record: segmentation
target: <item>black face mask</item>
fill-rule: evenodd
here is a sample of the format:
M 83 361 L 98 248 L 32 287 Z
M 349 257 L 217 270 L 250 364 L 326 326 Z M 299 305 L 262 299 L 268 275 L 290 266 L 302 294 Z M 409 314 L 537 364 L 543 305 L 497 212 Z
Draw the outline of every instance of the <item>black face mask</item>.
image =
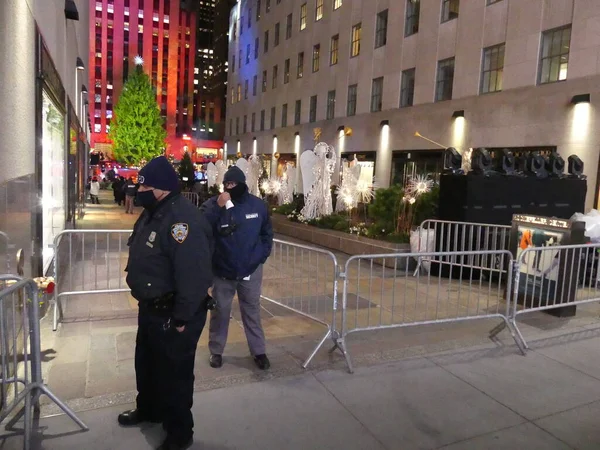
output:
M 147 191 L 138 191 L 136 194 L 136 203 L 146 209 L 152 209 L 156 205 L 157 201 L 156 196 L 155 198 L 154 193 L 151 189 Z
M 237 200 L 241 198 L 246 192 L 247 188 L 246 184 L 242 183 L 238 183 L 235 187 L 227 189 L 224 190 L 229 193 L 232 199 L 233 200 Z

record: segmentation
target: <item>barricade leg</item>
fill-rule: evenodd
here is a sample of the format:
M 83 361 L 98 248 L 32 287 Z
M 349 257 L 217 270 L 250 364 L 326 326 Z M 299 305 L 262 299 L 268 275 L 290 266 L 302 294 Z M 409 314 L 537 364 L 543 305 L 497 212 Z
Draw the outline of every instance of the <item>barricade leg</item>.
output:
M 303 368 L 306 369 L 310 363 L 311 361 L 327 340 L 329 338 L 332 336 L 332 331 L 330 327 L 328 327 L 328 331 L 320 341 L 313 351 L 305 361 L 302 365 Z
M 512 327 L 515 331 L 522 345 L 518 343 L 520 349 L 524 356 L 526 354 L 525 350 L 529 349 L 527 342 L 524 338 L 517 324 L 516 319 L 517 318 L 512 318 L 509 323 L 513 326 Z
M 329 350 L 329 353 L 333 353 L 337 348 L 341 351 L 345 359 L 349 373 L 352 374 L 354 373 L 353 365 L 350 356 L 349 352 L 346 345 L 344 336 L 336 339 L 334 346 Z

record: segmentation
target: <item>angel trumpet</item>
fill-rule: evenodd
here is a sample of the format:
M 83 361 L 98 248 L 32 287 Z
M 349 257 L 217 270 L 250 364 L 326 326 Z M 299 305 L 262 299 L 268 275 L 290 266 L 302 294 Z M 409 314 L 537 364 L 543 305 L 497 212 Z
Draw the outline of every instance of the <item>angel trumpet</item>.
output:
M 445 146 L 424 136 L 422 136 L 417 130 L 414 135 L 415 137 L 419 137 L 436 145 L 444 149 L 448 148 L 448 146 Z

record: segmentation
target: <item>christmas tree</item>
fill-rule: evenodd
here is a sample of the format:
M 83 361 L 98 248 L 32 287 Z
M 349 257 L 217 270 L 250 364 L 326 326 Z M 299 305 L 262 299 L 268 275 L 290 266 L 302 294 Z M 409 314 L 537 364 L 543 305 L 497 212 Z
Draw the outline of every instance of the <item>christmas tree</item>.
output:
M 189 187 L 193 186 L 195 177 L 195 169 L 190 156 L 188 152 L 184 152 L 184 153 L 178 169 L 180 178 L 185 184 Z
M 164 129 L 159 109 L 150 79 L 143 71 L 142 66 L 143 62 L 140 57 L 136 57 L 136 66 L 134 72 L 130 75 L 125 84 L 114 109 L 114 116 L 111 123 L 111 128 L 109 136 L 113 143 L 113 153 L 116 160 L 129 164 L 139 164 L 141 160 L 149 160 L 162 154 L 166 133 Z

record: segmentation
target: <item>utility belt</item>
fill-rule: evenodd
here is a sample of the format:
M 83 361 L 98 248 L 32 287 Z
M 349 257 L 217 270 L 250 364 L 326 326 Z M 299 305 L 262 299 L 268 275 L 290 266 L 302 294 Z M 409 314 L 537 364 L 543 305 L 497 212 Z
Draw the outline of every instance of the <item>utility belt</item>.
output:
M 153 299 L 145 300 L 140 302 L 140 307 L 152 314 L 163 317 L 171 317 L 175 306 L 175 293 L 169 293 Z M 216 303 L 212 296 L 207 293 L 202 305 L 205 310 L 212 310 L 216 308 Z

